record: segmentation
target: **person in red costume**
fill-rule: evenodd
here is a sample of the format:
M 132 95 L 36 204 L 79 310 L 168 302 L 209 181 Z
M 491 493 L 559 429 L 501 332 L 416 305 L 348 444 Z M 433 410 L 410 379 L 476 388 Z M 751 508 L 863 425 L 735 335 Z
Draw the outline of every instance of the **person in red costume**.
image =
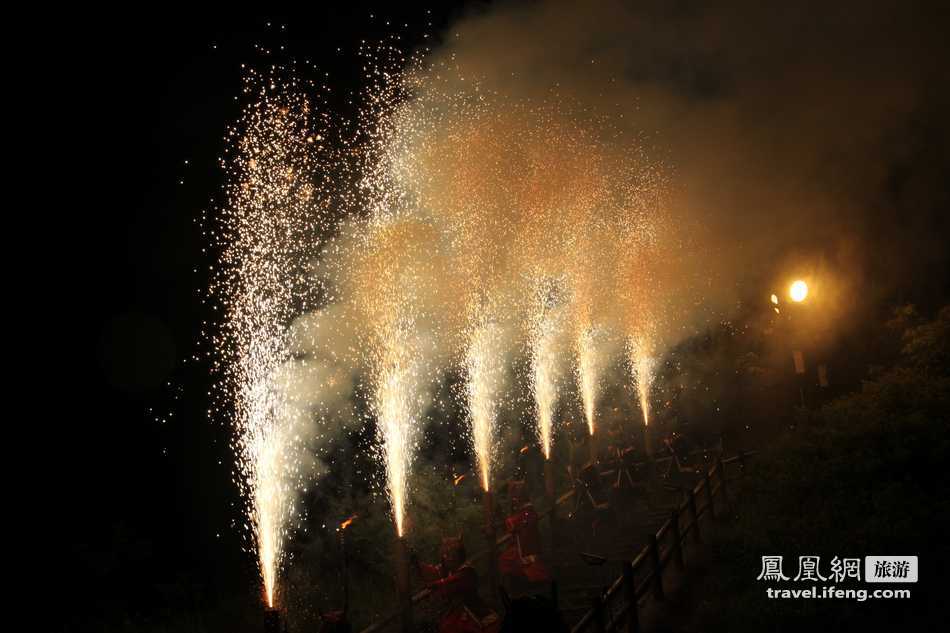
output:
M 539 517 L 527 495 L 524 481 L 509 481 L 509 494 L 511 502 L 511 514 L 505 519 L 505 528 L 512 538 L 507 548 L 499 555 L 499 570 L 505 580 L 510 584 L 525 581 L 533 583 L 547 582 L 551 580 L 551 576 L 541 557 L 541 537 L 539 527 Z
M 352 629 L 349 623 L 345 609 L 343 610 L 336 610 L 321 614 L 319 633 L 350 633 Z
M 433 565 L 420 562 L 415 554 L 412 555 L 412 563 L 420 577 L 437 599 L 444 601 L 445 607 L 439 620 L 438 629 L 439 633 L 499 633 L 502 619 L 478 596 L 478 578 L 475 569 L 467 563 L 464 545 L 461 537 L 443 537 L 440 551 L 441 559 L 439 564 Z

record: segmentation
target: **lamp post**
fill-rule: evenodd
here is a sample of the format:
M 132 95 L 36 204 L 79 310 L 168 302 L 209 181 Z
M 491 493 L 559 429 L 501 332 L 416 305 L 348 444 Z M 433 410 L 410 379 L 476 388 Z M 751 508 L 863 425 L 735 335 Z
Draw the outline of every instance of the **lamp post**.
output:
M 798 383 L 800 406 L 805 407 L 804 388 L 804 382 L 806 373 L 805 360 L 799 337 L 795 336 L 791 344 L 792 348 L 791 353 L 795 375 Z M 809 295 L 809 287 L 806 281 L 797 278 L 788 286 L 788 297 L 793 305 L 803 305 Z M 773 293 L 770 298 L 773 305 L 773 309 L 777 314 L 782 315 L 779 306 L 779 297 Z M 786 313 L 784 320 L 788 321 L 790 313 Z

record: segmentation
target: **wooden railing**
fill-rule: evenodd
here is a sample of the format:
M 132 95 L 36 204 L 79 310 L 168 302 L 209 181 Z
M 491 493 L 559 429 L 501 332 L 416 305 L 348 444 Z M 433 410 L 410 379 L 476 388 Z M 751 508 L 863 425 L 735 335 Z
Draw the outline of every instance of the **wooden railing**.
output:
M 640 583 L 636 590 L 637 599 L 641 598 L 652 587 L 657 597 L 662 597 L 662 570 L 668 563 L 671 555 L 675 555 L 677 564 L 683 567 L 682 542 L 689 534 L 700 543 L 699 519 L 707 513 L 714 517 L 713 499 L 720 494 L 725 498 L 725 478 L 722 474 L 724 464 L 743 462 L 755 452 L 746 452 L 725 460 L 718 458 L 716 463 L 696 486 L 687 492 L 687 499 L 658 530 L 647 545 L 632 562 L 623 562 L 623 574 L 595 601 L 593 607 L 572 630 L 571 632 L 616 630 L 616 622 L 628 615 L 633 618 L 634 627 L 628 631 L 636 630 L 637 609 L 628 609 L 634 594 L 627 595 L 635 583 L 636 571 L 648 564 L 652 565 L 648 578 Z M 374 622 L 359 633 L 381 633 L 396 627 L 402 615 L 398 610 Z M 558 496 L 555 502 L 539 514 L 540 520 L 549 519 L 557 514 L 557 508 L 572 500 L 576 492 L 573 488 Z M 412 595 L 411 602 L 414 607 L 430 598 L 432 593 L 427 587 Z M 674 459 L 670 456 L 634 464 L 638 466 L 652 464 L 652 468 Z M 485 549 L 467 559 L 465 563 L 471 565 L 487 556 L 491 550 Z M 662 552 L 662 544 L 669 533 L 677 544 L 675 551 L 668 549 Z M 509 532 L 497 538 L 495 552 L 499 550 L 513 538 Z M 622 599 L 624 603 L 619 611 L 608 618 L 604 615 Z M 684 512 L 691 516 L 691 522 L 683 528 L 680 524 Z M 705 492 L 704 504 L 697 505 L 696 497 Z M 607 470 L 600 474 L 604 477 L 612 477 L 615 471 Z M 689 454 L 704 454 L 705 450 L 697 450 Z M 599 628 L 598 622 L 603 622 L 605 628 Z
M 679 571 L 686 570 L 684 551 L 690 541 L 697 545 L 702 543 L 701 519 L 708 514 L 713 520 L 717 513 L 726 511 L 730 503 L 725 465 L 736 461 L 743 465 L 752 452 L 746 452 L 725 460 L 719 457 L 713 467 L 704 473 L 703 478 L 687 493 L 687 497 L 671 514 L 670 518 L 654 533 L 649 535 L 645 546 L 633 560 L 621 562 L 621 573 L 608 589 L 597 594 L 593 599 L 592 607 L 573 628 L 571 633 L 606 633 L 616 631 L 633 633 L 639 630 L 639 615 L 640 603 L 652 597 L 658 600 L 664 599 L 663 577 L 672 564 Z

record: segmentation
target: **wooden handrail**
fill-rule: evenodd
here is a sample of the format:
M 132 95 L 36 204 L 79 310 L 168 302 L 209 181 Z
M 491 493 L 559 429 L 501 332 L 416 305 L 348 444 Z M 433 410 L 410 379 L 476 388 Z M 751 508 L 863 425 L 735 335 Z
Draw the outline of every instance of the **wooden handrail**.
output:
M 615 596 L 622 594 L 628 597 L 618 616 L 611 619 L 606 626 L 607 631 L 619 630 L 620 626 L 627 622 L 627 632 L 638 629 L 639 615 L 639 600 L 652 592 L 659 600 L 663 597 L 662 577 L 664 569 L 674 560 L 678 566 L 686 567 L 682 557 L 682 551 L 692 531 L 694 539 L 699 536 L 699 523 L 704 514 L 715 516 L 714 498 L 720 494 L 725 502 L 726 483 L 725 465 L 739 461 L 744 464 L 747 457 L 754 455 L 754 450 L 726 459 L 718 459 L 691 490 L 689 498 L 680 504 L 654 534 L 650 534 L 650 541 L 638 554 L 621 576 L 614 581 L 605 596 L 605 603 Z M 595 616 L 591 610 L 571 629 L 572 633 L 586 633 Z M 636 574 L 649 558 L 652 564 L 644 577 L 637 583 Z M 662 542 L 672 532 L 677 542 L 663 549 Z M 695 499 L 704 492 L 707 502 L 698 507 Z M 684 513 L 688 522 L 682 526 Z M 632 592 L 628 583 L 635 583 Z

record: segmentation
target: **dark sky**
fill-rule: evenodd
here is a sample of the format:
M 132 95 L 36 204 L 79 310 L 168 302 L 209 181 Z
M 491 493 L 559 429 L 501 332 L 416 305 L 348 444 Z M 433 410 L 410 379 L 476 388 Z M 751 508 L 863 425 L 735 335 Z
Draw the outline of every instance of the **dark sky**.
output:
M 54 399 L 63 432 L 56 430 L 64 450 L 64 519 L 61 523 L 66 550 L 76 555 L 74 584 L 82 588 L 89 573 L 115 574 L 117 568 L 130 585 L 190 571 L 245 583 L 252 572 L 230 523 L 241 518 L 231 477 L 227 429 L 207 417 L 208 364 L 183 361 L 201 351 L 197 345 L 200 322 L 211 317 L 200 301 L 209 261 L 196 221 L 220 191 L 222 175 L 217 162 L 226 128 L 239 115 L 240 63 L 261 64 L 269 60 L 254 49 L 256 44 L 288 51 L 275 59 L 310 59 L 328 74 L 338 92 L 359 89 L 356 49 L 361 38 L 372 40 L 402 32 L 407 49 L 421 43 L 424 32 L 437 37 L 461 11 L 454 3 L 432 2 L 431 9 L 349 2 L 333 7 L 313 2 L 309 13 L 253 15 L 225 9 L 212 15 L 169 9 L 127 14 L 85 12 L 63 16 L 59 26 L 43 33 L 41 42 L 54 41 L 61 51 L 39 67 L 36 78 L 50 97 L 41 103 L 47 131 L 52 133 L 57 163 L 41 163 L 63 175 L 47 183 L 61 199 L 55 216 L 65 256 L 55 270 L 55 296 L 48 311 L 53 350 L 44 369 L 50 376 L 46 398 Z M 145 551 L 137 564 L 109 567 L 116 551 Z M 924 132 L 924 157 L 935 154 L 946 164 L 946 148 L 932 146 Z M 938 119 L 944 132 L 946 111 L 935 111 L 923 119 L 922 130 Z M 918 171 L 911 160 L 894 183 Z M 120 545 L 139 541 L 151 547 Z M 125 538 L 114 536 L 122 524 Z M 921 234 L 929 228 L 925 214 Z M 945 98 L 945 86 L 934 88 Z

